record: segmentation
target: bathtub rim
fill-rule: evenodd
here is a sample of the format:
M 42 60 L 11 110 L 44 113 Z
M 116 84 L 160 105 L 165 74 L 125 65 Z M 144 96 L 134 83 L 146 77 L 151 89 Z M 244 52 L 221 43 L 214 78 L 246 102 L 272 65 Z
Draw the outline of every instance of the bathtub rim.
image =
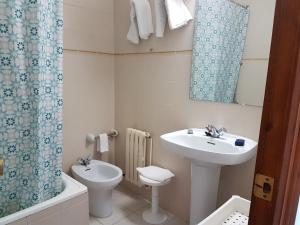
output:
M 0 225 L 5 225 L 27 217 L 34 214 L 42 211 L 48 208 L 59 204 L 66 201 L 83 194 L 88 192 L 88 190 L 86 186 L 80 183 L 68 175 L 64 173 L 62 173 L 62 177 L 64 186 L 64 190 L 61 193 L 55 197 L 35 205 L 7 216 L 0 218 Z

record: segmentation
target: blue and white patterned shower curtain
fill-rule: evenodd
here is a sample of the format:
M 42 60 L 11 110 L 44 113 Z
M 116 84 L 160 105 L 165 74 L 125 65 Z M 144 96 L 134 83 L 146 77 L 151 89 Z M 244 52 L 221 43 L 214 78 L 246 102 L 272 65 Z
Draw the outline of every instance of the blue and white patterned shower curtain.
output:
M 223 102 L 229 103 L 233 102 L 240 70 L 240 65 L 242 58 L 247 31 L 249 15 L 249 9 L 236 4 L 228 0 L 197 0 L 195 13 L 193 47 L 193 57 L 191 83 L 191 98 L 197 100 L 201 100 Z
M 62 96 L 63 76 L 63 11 L 62 0 L 0 0 L 0 157 L 4 157 L 4 176 L 0 178 L 0 217 L 10 214 L 51 198 L 61 192 L 62 188 L 61 168 L 62 162 L 62 112 L 63 100 Z

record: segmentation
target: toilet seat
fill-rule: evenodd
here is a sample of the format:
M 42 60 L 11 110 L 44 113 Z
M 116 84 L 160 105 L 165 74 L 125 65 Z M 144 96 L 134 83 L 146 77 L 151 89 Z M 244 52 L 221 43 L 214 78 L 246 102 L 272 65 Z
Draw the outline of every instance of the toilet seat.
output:
M 139 175 L 140 180 L 143 184 L 154 187 L 155 186 L 157 187 L 162 186 L 168 184 L 171 180 L 171 178 L 163 182 L 156 181 L 145 177 L 141 175 Z
M 171 181 L 172 177 L 162 182 L 150 179 L 144 176 L 139 173 L 139 176 L 141 183 L 152 187 L 152 195 L 151 208 L 144 211 L 143 214 L 143 218 L 147 223 L 154 224 L 160 224 L 164 223 L 167 219 L 168 218 L 166 214 L 162 212 L 159 208 L 159 187 L 167 184 Z

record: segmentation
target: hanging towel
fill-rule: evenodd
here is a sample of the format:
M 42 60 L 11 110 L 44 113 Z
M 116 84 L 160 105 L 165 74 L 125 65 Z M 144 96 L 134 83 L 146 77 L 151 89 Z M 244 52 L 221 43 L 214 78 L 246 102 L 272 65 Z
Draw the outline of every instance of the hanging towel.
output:
M 97 151 L 101 153 L 103 153 L 109 151 L 108 136 L 105 132 L 104 134 L 99 134 L 97 138 Z
M 154 0 L 154 4 L 156 20 L 156 37 L 162 37 L 164 36 L 164 32 L 167 19 L 167 14 L 165 4 L 165 0 Z
M 148 39 L 149 37 L 153 32 L 152 16 L 151 12 L 151 8 L 148 0 L 130 0 L 131 9 L 130 16 L 130 25 L 127 37 L 128 40 L 135 44 L 138 44 L 140 39 Z
M 163 182 L 175 176 L 170 170 L 161 168 L 156 166 L 150 166 L 146 167 L 142 167 L 144 168 L 138 167 L 137 170 L 142 176 L 154 181 Z
M 165 5 L 168 17 L 169 27 L 171 30 L 179 28 L 184 26 L 188 24 L 188 22 L 192 20 L 193 18 L 191 14 L 184 3 L 183 0 L 165 0 Z

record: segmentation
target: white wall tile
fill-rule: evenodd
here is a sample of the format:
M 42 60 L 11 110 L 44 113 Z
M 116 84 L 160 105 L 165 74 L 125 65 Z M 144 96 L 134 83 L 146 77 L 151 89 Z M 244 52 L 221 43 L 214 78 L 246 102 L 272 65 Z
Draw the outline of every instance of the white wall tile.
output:
M 111 53 L 114 52 L 113 12 L 105 12 L 96 8 L 88 8 L 72 4 L 64 3 L 64 47 L 68 49 L 84 50 L 100 52 L 107 52 Z
M 114 86 L 113 63 L 113 56 L 101 55 L 95 54 L 77 53 L 66 51 L 64 61 L 64 144 L 63 167 L 65 171 L 68 171 L 71 165 L 80 157 L 88 155 L 93 155 L 98 158 L 113 160 L 114 148 L 112 141 L 110 145 L 111 152 L 101 155 L 95 152 L 95 146 L 91 145 L 87 147 L 85 142 L 86 134 L 91 133 L 96 134 L 109 131 L 114 125 Z
M 67 4 L 89 9 L 100 11 L 106 13 L 113 13 L 113 1 L 111 0 L 64 0 L 64 3 Z

